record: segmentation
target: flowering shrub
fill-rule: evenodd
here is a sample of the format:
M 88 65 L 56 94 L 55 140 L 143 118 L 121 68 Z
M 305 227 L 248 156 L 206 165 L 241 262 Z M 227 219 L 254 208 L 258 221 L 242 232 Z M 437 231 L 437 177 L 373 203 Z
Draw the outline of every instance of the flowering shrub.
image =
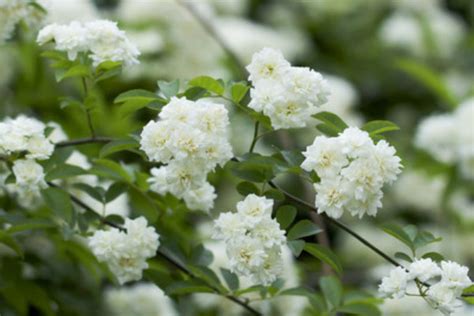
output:
M 358 90 L 346 80 L 326 74 L 331 55 L 316 61 L 316 68 L 296 66 L 298 53 L 283 45 L 298 36 L 282 37 L 258 25 L 254 31 L 283 49 L 248 42 L 247 35 L 234 36 L 253 50 L 244 64 L 245 55 L 225 32 L 225 25 L 239 25 L 243 21 L 221 20 L 210 22 L 218 10 L 240 11 L 218 4 L 212 13 L 187 1 L 161 3 L 163 11 L 152 15 L 153 4 L 123 0 L 115 9 L 107 10 L 107 17 L 123 19 L 124 24 L 100 18 L 102 14 L 88 0 L 70 6 L 84 9 L 84 18 L 67 18 L 59 1 L 0 1 L 0 42 L 19 54 L 26 77 L 6 78 L 18 85 L 7 93 L 0 123 L 0 314 L 5 315 L 169 315 L 394 315 L 387 305 L 416 297 L 430 314 L 459 315 L 472 312 L 474 289 L 466 259 L 458 252 L 438 247 L 460 243 L 438 237 L 462 238 L 439 229 L 448 219 L 468 232 L 473 226 L 471 191 L 474 169 L 474 134 L 470 125 L 474 119 L 473 97 L 457 97 L 427 66 L 410 59 L 396 60 L 396 67 L 419 81 L 445 109 L 444 113 L 421 118 L 408 144 L 400 140 L 406 130 L 388 119 L 366 120 L 353 106 L 358 103 Z M 399 1 L 395 13 L 380 25 L 381 49 L 403 48 L 418 58 L 430 54 L 431 47 L 423 42 L 424 32 L 433 31 L 432 40 L 440 50 L 434 59 L 441 62 L 455 52 L 444 49 L 441 21 L 449 21 L 455 35 L 450 46 L 459 42 L 465 31 L 440 7 L 425 3 L 426 12 L 410 2 Z M 197 38 L 196 25 L 205 32 L 202 48 L 211 60 L 186 47 L 194 38 L 179 39 L 187 26 Z M 211 64 L 214 71 L 224 55 L 221 74 L 211 71 L 189 76 L 178 64 Z M 140 69 L 166 59 L 169 71 L 165 78 Z M 326 3 L 327 17 L 303 15 L 307 23 L 346 13 Z M 393 29 L 399 24 L 417 31 L 404 38 Z M 370 117 L 390 116 L 404 125 L 404 121 L 377 110 L 365 114 Z M 311 9 L 309 2 L 293 3 L 303 11 Z M 160 28 L 158 34 L 146 29 L 147 22 Z M 186 25 L 173 31 L 177 19 Z M 288 12 L 272 3 L 275 12 Z M 167 40 L 172 56 L 162 47 Z M 173 40 L 161 38 L 169 31 Z M 472 242 L 464 252 L 472 254 Z M 252 21 L 241 27 L 252 29 Z M 392 265 L 388 271 L 381 263 Z

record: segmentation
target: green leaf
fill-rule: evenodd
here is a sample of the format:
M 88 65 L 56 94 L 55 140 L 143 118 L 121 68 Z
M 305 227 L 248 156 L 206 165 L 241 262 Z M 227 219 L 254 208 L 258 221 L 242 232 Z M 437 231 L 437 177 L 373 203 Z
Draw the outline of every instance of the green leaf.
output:
M 396 252 L 394 256 L 396 256 L 394 257 L 408 262 L 412 262 L 413 261 L 411 257 L 408 255 L 402 252 Z
M 382 230 L 386 232 L 388 234 L 397 239 L 406 245 L 413 251 L 415 250 L 414 244 L 413 243 L 410 237 L 402 228 L 395 224 L 385 224 L 381 226 Z
M 108 79 L 114 76 L 116 76 L 120 74 L 122 70 L 122 63 L 120 62 L 106 61 L 98 65 L 97 69 L 96 67 L 96 72 L 94 80 L 95 83 Z
M 429 258 L 436 262 L 440 262 L 444 260 L 444 256 L 442 254 L 435 252 L 429 252 L 422 255 L 422 258 Z
M 326 263 L 333 268 L 335 272 L 341 275 L 342 273 L 342 265 L 339 260 L 339 259 L 336 254 L 329 249 L 318 244 L 310 243 L 306 243 L 304 247 L 304 250 L 313 256 L 317 258 Z
M 95 159 L 94 162 L 93 167 L 89 170 L 91 174 L 92 173 L 102 177 L 109 178 L 116 180 L 124 180 L 125 182 L 132 183 L 133 181 L 133 176 L 120 164 L 111 160 L 105 159 Z
M 180 281 L 172 283 L 172 284 L 165 289 L 165 292 L 169 295 L 181 295 L 195 293 L 211 293 L 215 292 L 212 289 L 205 285 L 201 283 L 191 280 L 187 280 L 185 281 Z
M 386 132 L 399 130 L 399 127 L 394 123 L 389 121 L 379 120 L 375 120 L 367 123 L 361 129 L 366 131 L 372 136 Z
M 220 268 L 220 271 L 226 283 L 231 291 L 234 291 L 238 289 L 239 287 L 239 279 L 237 275 L 229 270 L 224 268 Z
M 442 240 L 442 238 L 438 238 L 436 237 L 431 233 L 427 231 L 420 231 L 416 236 L 414 243 L 415 249 L 417 249 L 425 246 L 432 243 L 438 242 Z
M 16 240 L 16 239 L 6 232 L 0 230 L 0 243 L 1 243 L 5 245 L 14 251 L 19 257 L 23 258 L 24 254 L 22 249 L 20 245 Z
M 83 183 L 76 183 L 72 186 L 75 188 L 84 192 L 91 197 L 96 200 L 102 203 L 104 200 L 105 202 L 105 197 L 103 196 L 102 191 L 87 184 Z
M 463 294 L 467 294 L 474 295 L 474 285 L 471 285 L 463 290 Z M 470 305 L 474 305 L 474 296 L 466 296 L 464 297 L 461 298 Z
M 104 145 L 101 149 L 99 153 L 99 157 L 102 158 L 117 152 L 126 150 L 138 148 L 139 146 L 138 142 L 136 140 L 132 139 L 122 139 L 120 140 L 112 141 Z
M 68 223 L 71 228 L 74 224 L 74 209 L 72 205 L 71 199 L 68 193 L 62 190 L 62 189 L 50 187 L 42 191 L 42 195 L 47 206 L 52 209 L 55 214 L 60 218 L 64 219 Z
M 155 223 L 158 217 L 158 211 L 152 199 L 142 192 L 132 187 L 130 187 L 129 191 L 128 191 L 132 207 L 136 210 L 136 212 L 142 215 L 147 219 L 149 223 Z
M 337 308 L 337 311 L 353 315 L 370 316 L 380 316 L 381 314 L 380 310 L 375 306 L 371 304 L 365 303 L 353 303 L 355 304 L 350 304 Z
M 260 194 L 260 190 L 259 189 L 254 183 L 246 181 L 243 181 L 238 184 L 236 188 L 240 195 L 246 196 L 250 194 L 254 194 L 258 195 Z
M 273 178 L 273 170 L 272 166 L 267 163 L 254 161 L 246 161 L 238 162 L 230 161 L 228 164 L 231 168 L 232 173 L 236 176 L 244 180 L 255 182 L 265 182 Z
M 63 109 L 69 107 L 75 107 L 79 108 L 82 107 L 82 102 L 72 97 L 61 97 L 58 99 L 60 103 L 60 109 Z
M 294 206 L 290 205 L 285 205 L 278 208 L 276 214 L 276 219 L 280 225 L 280 229 L 285 229 L 291 225 L 295 218 L 297 213 L 297 209 Z
M 170 82 L 159 80 L 157 84 L 160 90 L 167 99 L 169 99 L 174 96 L 179 92 L 179 87 L 180 85 L 179 80 L 175 80 Z
M 244 98 L 248 91 L 250 87 L 244 83 L 240 82 L 236 82 L 238 83 L 233 84 L 231 88 L 231 94 L 232 100 L 236 103 L 238 103 Z
M 318 130 L 325 135 L 331 137 L 336 137 L 340 134 L 340 130 L 337 128 L 333 126 L 328 125 L 323 123 L 316 125 L 317 130 Z
M 223 95 L 224 91 L 225 90 L 223 85 L 218 81 L 208 76 L 198 76 L 200 77 L 193 78 L 189 83 L 190 86 L 194 86 L 203 88 L 218 95 Z
M 189 100 L 197 100 L 206 95 L 207 91 L 206 89 L 199 87 L 190 87 L 185 91 L 183 95 Z
M 318 233 L 322 231 L 318 226 L 309 220 L 305 219 L 300 221 L 293 226 L 289 231 L 287 236 L 289 240 L 293 240 L 313 235 Z
M 276 201 L 284 201 L 285 199 L 285 195 L 281 192 L 279 190 L 272 188 L 270 188 L 263 193 L 264 196 L 270 199 L 272 199 Z
M 28 219 L 12 226 L 8 228 L 7 233 L 12 234 L 29 230 L 44 229 L 55 227 L 54 223 L 46 219 Z
M 58 81 L 61 81 L 67 78 L 76 77 L 86 77 L 90 75 L 90 70 L 88 66 L 81 64 L 79 64 L 74 66 L 69 69 L 63 74 L 59 76 Z
M 77 166 L 68 164 L 60 164 L 54 168 L 46 174 L 45 179 L 47 181 L 51 181 L 57 179 L 63 179 L 77 176 L 89 173 L 87 171 Z
M 313 117 L 321 121 L 331 128 L 340 132 L 344 131 L 348 126 L 340 117 L 333 113 L 324 111 L 313 115 Z
M 108 188 L 105 194 L 105 202 L 108 203 L 114 200 L 119 196 L 121 195 L 127 190 L 128 186 L 124 183 L 119 182 L 115 182 Z
M 333 276 L 324 276 L 319 280 L 319 284 L 323 293 L 327 303 L 331 305 L 334 309 L 341 305 L 342 301 L 343 289 L 339 279 Z
M 452 108 L 454 108 L 458 105 L 458 101 L 454 95 L 446 86 L 442 79 L 441 80 L 442 76 L 434 71 L 430 68 L 428 66 L 424 65 L 417 61 L 408 59 L 400 59 L 395 63 L 396 67 L 403 71 L 413 78 L 429 90 L 438 97 L 445 103 Z
M 158 96 L 154 93 L 146 90 L 140 89 L 133 89 L 135 90 L 130 90 L 123 93 L 122 93 L 115 98 L 114 103 L 122 103 L 133 100 L 141 101 L 145 102 L 150 103 L 156 100 L 159 100 Z
M 291 251 L 295 257 L 299 257 L 299 256 L 303 250 L 305 245 L 305 241 L 303 240 L 290 240 L 292 241 L 288 241 L 287 244 Z

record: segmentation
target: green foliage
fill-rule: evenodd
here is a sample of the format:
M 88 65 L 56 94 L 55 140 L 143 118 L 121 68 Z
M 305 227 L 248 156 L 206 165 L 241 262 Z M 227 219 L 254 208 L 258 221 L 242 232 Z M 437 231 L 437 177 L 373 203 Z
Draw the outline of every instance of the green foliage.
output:
M 287 236 L 288 240 L 293 240 L 297 239 L 314 235 L 321 232 L 321 228 L 317 226 L 317 225 L 310 221 L 305 219 L 298 222 L 288 231 L 288 235 Z
M 291 225 L 295 218 L 297 213 L 297 209 L 294 206 L 290 205 L 283 205 L 277 209 L 276 216 L 276 220 L 277 220 L 279 224 L 281 229 L 285 229 L 289 227 Z
M 399 130 L 399 127 L 395 124 L 394 123 L 389 121 L 375 120 L 376 121 L 371 121 L 362 126 L 362 130 L 363 130 L 367 131 L 370 135 L 372 137 L 387 132 Z
M 125 139 L 115 140 L 108 143 L 102 147 L 99 153 L 99 157 L 102 158 L 121 151 L 135 149 L 139 147 L 139 143 L 134 139 L 128 138 L 130 139 Z
M 188 85 L 195 87 L 199 87 L 207 90 L 218 95 L 223 95 L 225 90 L 224 86 L 217 80 L 212 78 L 213 77 L 205 76 L 199 76 L 189 81 Z
M 340 275 L 342 274 L 343 269 L 339 259 L 335 253 L 329 249 L 318 244 L 310 243 L 305 243 L 304 250 L 308 253 L 322 261 L 330 266 L 334 271 Z
M 323 111 L 313 115 L 313 117 L 323 122 L 315 127 L 319 130 L 324 134 L 328 136 L 332 136 L 334 137 L 345 130 L 348 126 L 343 120 L 334 113 L 328 112 Z
M 397 239 L 406 245 L 411 250 L 413 255 L 415 255 L 417 250 L 418 249 L 432 243 L 436 242 L 441 241 L 441 238 L 437 238 L 431 233 L 427 231 L 419 231 L 415 226 L 411 225 L 406 226 L 402 228 L 396 224 L 388 223 L 381 226 L 382 229 L 388 234 Z

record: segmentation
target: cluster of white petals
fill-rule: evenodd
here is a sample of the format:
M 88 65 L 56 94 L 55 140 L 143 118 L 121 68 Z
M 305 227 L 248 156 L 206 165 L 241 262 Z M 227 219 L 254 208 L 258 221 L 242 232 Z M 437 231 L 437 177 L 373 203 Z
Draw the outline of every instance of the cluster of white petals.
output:
M 36 9 L 33 5 L 34 1 L 28 0 L 0 0 L 0 43 L 10 38 L 14 32 L 16 26 L 19 22 L 23 20 L 28 24 L 36 24 L 40 20 L 42 11 Z
M 38 201 L 40 194 L 40 190 L 46 187 L 46 183 L 44 179 L 44 168 L 35 160 L 44 160 L 49 158 L 52 154 L 54 150 L 54 145 L 50 138 L 46 135 L 47 127 L 44 123 L 32 118 L 21 115 L 13 119 L 8 117 L 2 122 L 0 122 L 0 155 L 13 162 L 11 170 L 7 168 L 6 172 L 2 177 L 6 180 L 11 171 L 15 179 L 14 183 L 3 183 L 2 185 L 9 193 L 17 196 L 20 204 L 26 207 Z
M 56 50 L 67 52 L 69 60 L 76 60 L 78 53 L 88 53 L 93 62 L 93 66 L 97 66 L 103 62 L 107 61 L 120 62 L 127 66 L 139 63 L 137 58 L 140 53 L 133 43 L 127 37 L 124 31 L 120 30 L 115 22 L 104 20 L 94 20 L 96 21 L 85 22 L 73 21 L 68 24 L 58 24 L 54 23 L 46 26 L 38 33 L 37 42 L 41 45 L 54 41 Z
M 114 316 L 175 316 L 177 313 L 173 306 L 172 300 L 159 288 L 155 285 L 150 283 L 140 283 L 129 287 L 113 288 L 107 289 L 105 293 L 105 299 L 108 311 Z
M 228 140 L 228 134 L 229 126 L 228 113 L 224 105 L 211 102 L 205 100 L 191 101 L 184 98 L 174 98 L 161 110 L 158 121 L 150 121 L 144 128 L 141 134 L 141 148 L 151 161 L 167 164 L 151 170 L 152 177 L 150 179 L 151 189 L 161 194 L 170 193 L 179 198 L 183 199 L 189 209 L 207 211 L 213 207 L 213 202 L 216 196 L 214 187 L 207 182 L 207 174 L 215 169 L 219 165 L 223 166 L 232 156 L 232 149 Z
M 283 272 L 282 255 L 282 248 L 286 243 L 285 231 L 281 230 L 279 224 L 271 217 L 273 205 L 273 200 L 251 194 L 247 196 L 244 200 L 237 203 L 237 213 L 228 212 L 223 213 L 215 220 L 213 238 L 225 241 L 227 255 L 230 261 L 230 266 L 231 270 L 239 275 L 250 277 L 256 283 L 267 285 L 271 284 Z
M 463 176 L 469 179 L 474 179 L 474 134 L 472 131 L 472 122 L 474 122 L 474 98 L 470 98 L 459 105 L 457 109 L 452 113 L 441 114 L 432 116 L 425 119 L 419 124 L 415 138 L 415 145 L 419 148 L 424 150 L 434 157 L 438 161 L 449 164 L 456 164 L 460 166 L 460 170 Z
M 389 276 L 383 278 L 378 290 L 386 297 L 401 298 L 407 294 L 407 287 L 417 280 L 430 286 L 426 292 L 426 298 L 434 308 L 438 309 L 445 315 L 451 315 L 460 304 L 457 299 L 460 297 L 464 289 L 473 284 L 468 275 L 468 268 L 457 263 L 449 261 L 442 261 L 439 265 L 428 258 L 424 259 L 418 259 L 412 262 L 407 269 L 400 267 L 395 268 L 391 271 Z
M 258 112 L 261 112 L 270 118 L 272 126 L 276 129 L 295 128 L 305 127 L 310 120 L 312 115 L 318 112 L 318 107 L 326 103 L 329 93 L 329 86 L 320 73 L 305 67 L 292 67 L 289 62 L 285 59 L 280 51 L 269 48 L 265 48 L 253 55 L 251 63 L 247 67 L 248 72 L 250 73 L 249 78 L 253 85 L 251 92 L 251 101 L 248 106 Z
M 153 227 L 148 227 L 146 219 L 142 217 L 133 220 L 126 218 L 124 226 L 126 231 L 122 231 L 116 228 L 111 228 L 107 230 L 99 230 L 95 232 L 93 236 L 89 237 L 89 246 L 94 254 L 100 262 L 105 262 L 108 266 L 110 270 L 116 277 L 120 284 L 130 281 L 140 280 L 142 276 L 142 271 L 148 267 L 146 260 L 155 255 L 159 245 L 159 236 Z
M 375 216 L 378 208 L 382 206 L 381 200 L 383 196 L 383 184 L 394 182 L 401 171 L 400 159 L 396 154 L 396 150 L 383 139 L 375 145 L 368 133 L 355 127 L 349 127 L 337 137 L 330 138 L 323 136 L 317 136 L 312 145 L 308 146 L 303 154 L 306 158 L 300 166 L 307 171 L 315 171 L 322 181 L 314 185 L 317 194 L 315 203 L 319 213 L 325 213 L 329 216 L 335 218 L 341 217 L 345 210 L 353 216 L 358 215 L 360 219 L 364 214 Z

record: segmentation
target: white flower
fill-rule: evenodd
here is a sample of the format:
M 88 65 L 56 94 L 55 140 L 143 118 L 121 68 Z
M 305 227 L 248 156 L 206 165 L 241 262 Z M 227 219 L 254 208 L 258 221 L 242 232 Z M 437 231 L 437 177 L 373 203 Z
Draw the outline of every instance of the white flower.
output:
M 322 75 L 308 68 L 302 67 L 293 67 L 287 62 L 279 51 L 265 47 L 263 50 L 254 54 L 251 64 L 246 67 L 250 74 L 249 79 L 254 86 L 251 90 L 251 99 L 249 107 L 268 116 L 274 129 L 293 128 L 305 127 L 312 120 L 311 116 L 318 111 L 318 107 L 325 103 L 329 94 L 329 90 L 327 82 L 323 79 Z
M 231 269 L 240 275 L 250 277 L 254 282 L 269 285 L 283 272 L 282 255 L 282 249 L 286 244 L 285 231 L 281 230 L 278 223 L 271 216 L 274 201 L 251 194 L 242 201 L 237 204 L 238 213 L 222 213 L 214 222 L 213 238 L 224 240 L 226 247 L 226 252 L 229 259 Z
M 300 166 L 308 172 L 314 171 L 321 179 L 320 183 L 315 183 L 316 196 L 315 203 L 319 213 L 324 212 L 335 219 L 342 216 L 345 210 L 360 218 L 366 214 L 374 217 L 382 205 L 381 200 L 383 196 L 382 188 L 385 183 L 393 183 L 401 171 L 400 158 L 396 156 L 396 150 L 385 141 L 374 144 L 368 133 L 355 127 L 348 127 L 337 137 L 329 138 L 322 136 L 316 137 L 312 145 L 308 146 L 303 154 L 306 158 Z
M 66 52 L 70 60 L 76 60 L 78 53 L 90 53 L 89 56 L 92 60 L 95 67 L 101 63 L 107 61 L 121 62 L 126 66 L 138 64 L 137 58 L 140 53 L 136 47 L 130 42 L 123 31 L 118 28 L 116 23 L 108 20 L 94 20 L 96 21 L 86 22 L 73 21 L 68 24 L 49 24 L 38 33 L 37 42 L 42 45 L 54 40 L 56 50 Z
M 427 294 L 427 298 L 429 302 L 430 302 L 445 315 L 450 315 L 454 312 L 456 308 L 461 306 L 461 304 L 457 303 L 456 298 L 456 293 L 450 287 L 445 284 L 441 282 L 434 285 L 430 287 L 426 294 Z
M 105 293 L 105 299 L 108 310 L 115 316 L 174 316 L 178 315 L 174 307 L 171 299 L 166 296 L 162 290 L 152 283 L 139 283 L 130 287 L 114 288 L 108 288 Z
M 403 267 L 397 267 L 392 269 L 389 276 L 382 278 L 382 282 L 379 286 L 379 291 L 386 297 L 400 298 L 404 296 L 409 278 L 408 274 Z
M 256 83 L 260 80 L 265 79 L 281 79 L 286 70 L 291 67 L 289 62 L 284 58 L 282 53 L 278 50 L 273 49 L 269 48 L 263 48 L 262 50 L 252 56 L 252 61 L 246 68 L 250 74 L 249 80 Z
M 0 154 L 9 155 L 14 153 L 25 152 L 27 157 L 25 158 L 43 160 L 49 158 L 54 150 L 54 146 L 50 140 L 46 138 L 44 134 L 46 127 L 43 123 L 35 119 L 20 115 L 14 119 L 8 118 L 3 122 L 0 122 Z
M 209 211 L 213 206 L 213 202 L 216 197 L 215 190 L 207 181 L 207 174 L 212 171 L 219 165 L 223 166 L 233 156 L 231 147 L 228 140 L 228 134 L 229 124 L 228 113 L 224 105 L 203 100 L 195 101 L 174 97 L 160 112 L 158 121 L 150 121 L 143 129 L 140 142 L 141 148 L 147 155 L 150 160 L 167 164 L 158 168 L 153 168 L 151 172 L 153 176 L 149 181 L 151 185 L 151 189 L 161 194 L 171 193 L 177 197 L 183 199 L 189 209 Z
M 468 268 L 464 266 L 459 265 L 458 263 L 450 261 L 442 261 L 441 264 L 441 282 L 446 286 L 452 289 L 459 295 L 460 295 L 463 289 L 468 287 L 473 284 L 468 275 Z
M 347 184 L 342 182 L 340 178 L 332 178 L 328 179 L 323 179 L 321 182 L 314 185 L 315 189 L 317 193 L 316 198 L 315 205 L 318 209 L 318 213 L 325 213 L 329 216 L 333 218 L 337 218 L 341 217 L 344 211 L 344 208 L 350 198 L 348 194 Z
M 273 200 L 258 196 L 254 194 L 250 194 L 242 201 L 238 202 L 236 206 L 238 213 L 242 215 L 242 219 L 250 226 L 253 226 L 266 216 L 271 216 L 272 211 L 273 207 Z
M 37 163 L 33 160 L 27 159 L 21 159 L 15 161 L 12 168 L 13 173 L 16 179 L 16 184 L 23 187 L 32 188 L 38 188 L 38 189 L 46 187 L 46 183 L 44 179 L 44 171 L 42 166 Z
M 415 145 L 419 148 L 425 150 L 437 160 L 445 163 L 458 165 L 462 176 L 467 179 L 474 179 L 474 146 L 471 145 L 474 143 L 474 134 L 471 127 L 474 116 L 474 98 L 470 98 L 461 103 L 457 108 L 454 113 L 436 115 L 428 117 L 421 122 L 418 127 L 415 138 Z
M 148 267 L 146 260 L 154 255 L 159 245 L 159 236 L 152 227 L 147 227 L 147 223 L 143 216 L 134 220 L 126 219 L 124 226 L 127 231 L 125 232 L 115 228 L 111 228 L 107 231 L 99 230 L 95 232 L 93 236 L 89 237 L 89 246 L 99 261 L 107 263 L 108 267 L 116 277 L 120 284 L 130 281 L 142 279 L 142 271 Z
M 429 258 L 424 259 L 420 259 L 416 260 L 410 264 L 408 268 L 409 272 L 410 279 L 417 279 L 423 282 L 427 282 L 427 281 L 440 275 L 441 274 L 441 270 L 436 263 Z
M 31 5 L 31 1 L 25 0 L 2 0 L 0 3 L 0 43 L 9 39 L 12 35 L 14 31 L 16 26 L 20 21 L 24 21 L 27 25 L 34 25 L 40 22 L 41 17 L 42 13 Z

